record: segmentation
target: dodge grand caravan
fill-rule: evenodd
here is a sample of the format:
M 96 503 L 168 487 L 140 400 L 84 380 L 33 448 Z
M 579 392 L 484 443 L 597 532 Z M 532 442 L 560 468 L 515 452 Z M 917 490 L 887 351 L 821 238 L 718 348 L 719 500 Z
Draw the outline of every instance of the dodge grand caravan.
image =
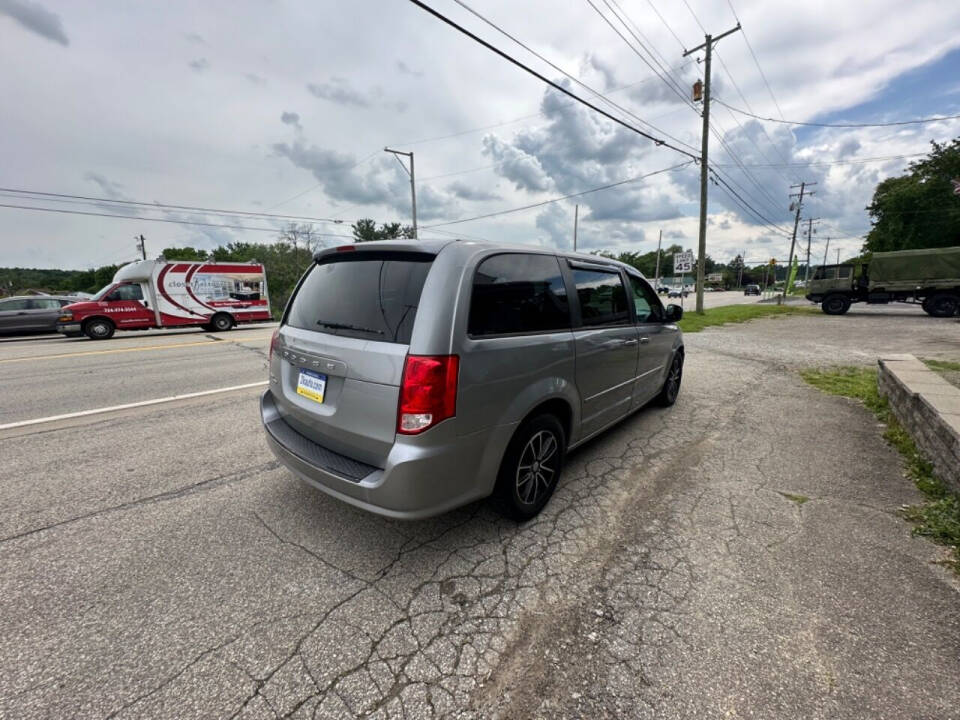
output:
M 375 513 L 406 519 L 428 518 L 493 493 L 506 513 L 521 520 L 538 514 L 555 489 L 567 452 L 651 401 L 672 406 L 680 388 L 684 357 L 683 338 L 676 324 L 683 312 L 676 304 L 665 308 L 648 282 L 633 268 L 602 257 L 465 241 L 382 241 L 321 250 L 295 290 L 270 344 L 269 385 L 260 402 L 268 443 L 279 460 L 308 483 L 337 498 Z

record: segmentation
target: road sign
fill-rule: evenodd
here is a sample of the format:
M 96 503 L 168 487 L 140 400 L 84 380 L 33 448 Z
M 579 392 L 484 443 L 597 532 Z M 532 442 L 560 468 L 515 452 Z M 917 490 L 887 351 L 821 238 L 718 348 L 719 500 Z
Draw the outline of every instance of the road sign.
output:
M 687 251 L 674 254 L 674 274 L 682 274 L 689 273 L 693 271 L 695 261 L 692 251 Z
M 723 273 L 709 273 L 706 278 L 707 282 L 711 282 L 718 283 L 723 281 Z

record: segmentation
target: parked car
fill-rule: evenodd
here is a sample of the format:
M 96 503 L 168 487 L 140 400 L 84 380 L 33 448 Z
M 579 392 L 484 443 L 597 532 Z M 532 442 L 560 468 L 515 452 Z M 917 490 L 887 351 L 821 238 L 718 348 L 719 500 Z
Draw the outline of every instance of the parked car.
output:
M 690 291 L 685 288 L 670 288 L 667 294 L 669 298 L 684 298 L 688 296 Z
M 749 284 L 744 287 L 744 295 L 761 295 L 761 290 L 759 285 L 753 284 Z
M 665 285 L 662 285 L 657 288 L 657 293 L 661 295 L 664 295 L 668 293 L 670 289 L 670 287 Z
M 650 402 L 672 406 L 680 389 L 684 357 L 679 305 L 664 306 L 641 273 L 624 264 L 595 256 L 464 241 L 386 241 L 321 250 L 296 288 L 270 344 L 269 385 L 260 402 L 268 444 L 280 461 L 311 485 L 343 501 L 386 516 L 411 520 L 439 514 L 493 493 L 505 513 L 522 520 L 538 514 L 556 488 L 568 452 Z
M 33 295 L 29 296 L 16 296 L 0 300 L 0 333 L 56 332 L 57 322 L 63 307 L 77 301 L 77 297 L 46 295 Z

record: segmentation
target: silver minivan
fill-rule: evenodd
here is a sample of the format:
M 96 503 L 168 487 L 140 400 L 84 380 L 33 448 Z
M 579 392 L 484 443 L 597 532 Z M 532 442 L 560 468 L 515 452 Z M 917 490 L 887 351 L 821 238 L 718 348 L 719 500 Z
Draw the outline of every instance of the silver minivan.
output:
M 684 357 L 679 306 L 664 306 L 643 275 L 627 265 L 596 256 L 476 241 L 376 241 L 321 250 L 295 290 L 270 344 L 269 385 L 260 402 L 268 444 L 279 460 L 308 483 L 335 497 L 369 511 L 396 518 L 417 519 L 439 514 L 491 494 L 508 515 L 521 520 L 537 515 L 556 488 L 566 453 L 651 401 L 672 406 L 680 388 Z

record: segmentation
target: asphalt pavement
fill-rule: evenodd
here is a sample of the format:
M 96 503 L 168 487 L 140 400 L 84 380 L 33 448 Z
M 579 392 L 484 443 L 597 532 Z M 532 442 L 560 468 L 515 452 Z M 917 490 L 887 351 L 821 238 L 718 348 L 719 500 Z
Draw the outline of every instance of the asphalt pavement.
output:
M 960 360 L 960 322 L 931 319 L 916 309 L 862 308 L 838 318 L 816 314 L 765 319 L 688 335 L 684 387 L 673 409 L 645 409 L 571 455 L 562 483 L 541 517 L 519 526 L 480 502 L 423 523 L 401 523 L 362 513 L 300 483 L 274 461 L 264 442 L 257 408 L 270 326 L 217 333 L 144 333 L 102 342 L 20 338 L 0 343 L 0 426 L 0 468 L 0 718 L 538 717 L 715 718 L 960 718 L 960 583 L 942 564 L 944 549 L 912 535 L 898 508 L 919 499 L 870 414 L 853 402 L 820 393 L 798 378 L 799 367 L 872 363 L 886 351 Z M 133 407 L 24 425 L 18 423 L 120 405 Z

